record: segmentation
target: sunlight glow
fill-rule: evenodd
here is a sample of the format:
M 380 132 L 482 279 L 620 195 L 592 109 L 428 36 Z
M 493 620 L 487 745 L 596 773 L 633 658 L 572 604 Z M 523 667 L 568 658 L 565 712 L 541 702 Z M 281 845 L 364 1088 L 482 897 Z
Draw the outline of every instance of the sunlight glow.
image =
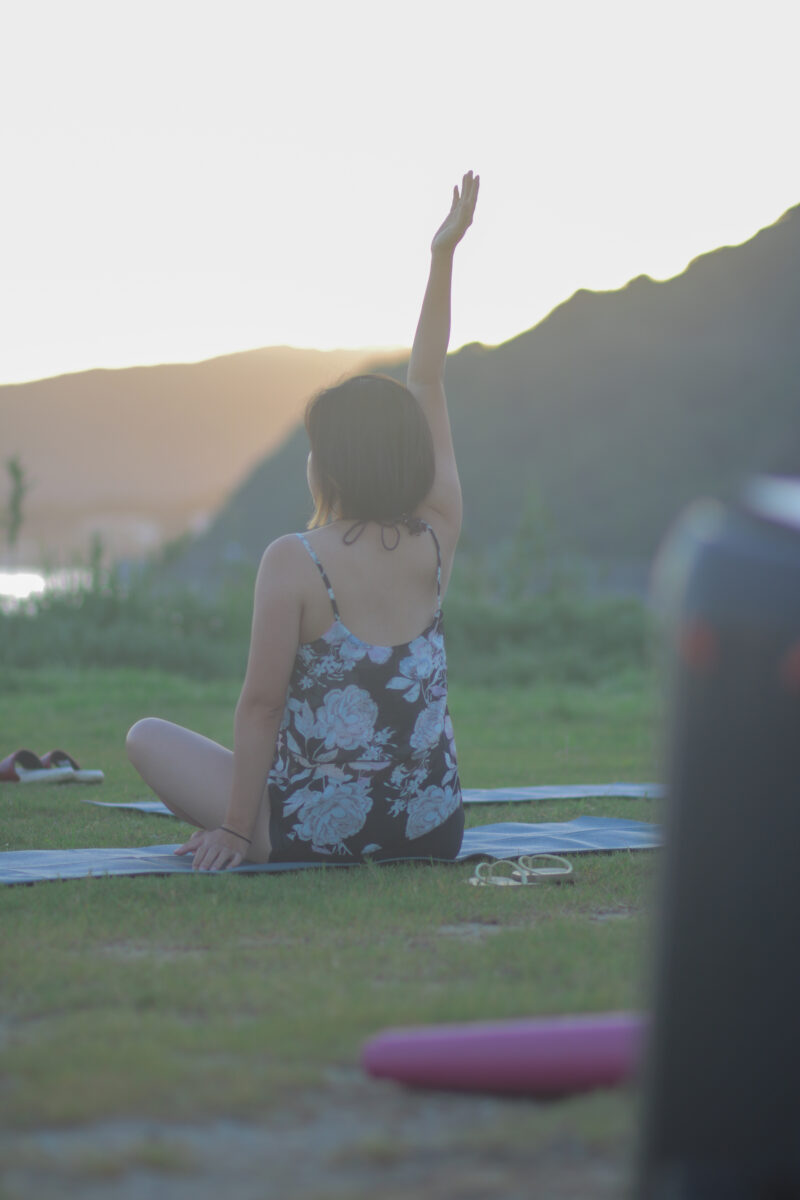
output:
M 0 571 L 0 600 L 7 599 L 15 601 L 26 600 L 45 591 L 46 583 L 44 578 L 41 574 L 34 572 L 21 570 L 19 571 Z
M 23 606 L 24 602 L 32 600 L 48 591 L 71 591 L 87 587 L 91 581 L 91 573 L 84 569 L 62 569 L 44 575 L 37 571 L 23 568 L 15 570 L 0 570 L 0 610 L 8 612 Z
M 800 200 L 800 159 L 793 151 L 797 105 L 796 5 L 788 0 L 750 4 L 703 0 L 537 3 L 409 0 L 399 9 L 365 0 L 316 1 L 294 6 L 254 0 L 202 5 L 192 0 L 70 0 L 21 0 L 5 5 L 0 23 L 0 98 L 6 118 L 0 131 L 6 230 L 0 276 L 0 383 L 101 366 L 192 360 L 260 345 L 336 347 L 409 344 L 426 272 L 427 246 L 456 180 L 470 166 L 482 174 L 481 210 L 458 261 L 452 344 L 502 341 L 530 327 L 578 288 L 611 289 L 644 272 L 660 279 L 678 273 L 700 252 L 747 239 Z

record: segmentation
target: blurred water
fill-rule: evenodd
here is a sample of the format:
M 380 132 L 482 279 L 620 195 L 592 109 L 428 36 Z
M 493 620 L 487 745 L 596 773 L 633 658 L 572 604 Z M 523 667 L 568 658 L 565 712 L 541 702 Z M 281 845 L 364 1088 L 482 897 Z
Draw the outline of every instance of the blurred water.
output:
M 0 569 L 0 610 L 6 612 L 14 610 L 47 591 L 67 591 L 86 586 L 91 582 L 91 572 L 85 569 L 73 568 L 44 573 L 32 568 Z

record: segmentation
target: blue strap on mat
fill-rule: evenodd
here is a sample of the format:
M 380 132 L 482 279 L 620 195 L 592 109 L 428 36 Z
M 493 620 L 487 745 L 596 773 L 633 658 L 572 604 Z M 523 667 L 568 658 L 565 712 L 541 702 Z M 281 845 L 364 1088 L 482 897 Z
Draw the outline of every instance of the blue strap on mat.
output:
M 532 824 L 505 822 L 466 829 L 457 861 L 479 858 L 516 858 L 524 854 L 554 853 L 567 854 L 656 848 L 660 842 L 660 827 L 644 822 L 615 818 L 581 817 L 572 821 Z M 114 875 L 162 875 L 176 873 L 192 874 L 191 856 L 175 856 L 176 844 L 130 848 L 93 848 L 66 850 L 31 850 L 0 853 L 0 883 L 11 884 Z M 235 869 L 235 873 L 271 873 L 345 864 L 295 863 L 245 864 Z

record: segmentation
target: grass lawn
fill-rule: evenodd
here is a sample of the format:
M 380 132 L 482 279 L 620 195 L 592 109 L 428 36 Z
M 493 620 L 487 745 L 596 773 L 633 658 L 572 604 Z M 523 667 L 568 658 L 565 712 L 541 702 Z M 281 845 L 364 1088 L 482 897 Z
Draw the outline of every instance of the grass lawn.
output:
M 0 888 L 0 1125 L 20 1131 L 147 1115 L 167 1121 L 262 1117 L 357 1065 L 360 1045 L 370 1033 L 396 1024 L 639 1008 L 642 1004 L 647 897 L 656 856 L 643 852 L 576 856 L 574 885 L 476 889 L 465 885 L 473 867 L 402 866 L 290 875 L 94 879 Z M 148 794 L 123 755 L 124 730 L 141 715 L 162 715 L 230 744 L 237 682 L 202 683 L 143 670 L 11 672 L 4 680 L 0 703 L 1 756 L 23 745 L 38 752 L 59 746 L 107 775 L 103 788 L 0 785 L 0 849 L 138 845 L 182 841 L 188 828 L 165 818 L 111 812 L 81 803 L 83 795 L 118 802 Z M 658 779 L 655 688 L 647 677 L 632 673 L 597 687 L 550 685 L 508 690 L 451 687 L 451 706 L 465 787 Z M 624 1095 L 583 1098 L 540 1111 L 541 1130 L 566 1129 L 573 1137 L 621 1139 L 631 1123 L 631 1100 Z M 651 801 L 604 800 L 468 808 L 468 825 L 504 820 L 567 820 L 582 814 L 657 819 Z

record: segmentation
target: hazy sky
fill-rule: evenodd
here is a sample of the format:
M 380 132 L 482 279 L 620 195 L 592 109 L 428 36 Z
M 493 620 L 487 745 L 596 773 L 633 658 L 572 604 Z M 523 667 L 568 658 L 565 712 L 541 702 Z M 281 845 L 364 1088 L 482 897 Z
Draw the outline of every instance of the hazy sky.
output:
M 797 0 L 668 0 L 334 0 L 3 0 L 0 4 L 0 383 L 94 367 L 194 359 L 270 343 L 328 347 L 409 344 L 426 275 L 428 242 L 448 206 L 451 186 L 470 167 L 483 177 L 479 212 L 457 265 L 453 347 L 468 341 L 500 342 L 529 327 L 580 286 L 608 290 L 641 273 L 668 278 L 705 250 L 746 239 L 799 201 Z

